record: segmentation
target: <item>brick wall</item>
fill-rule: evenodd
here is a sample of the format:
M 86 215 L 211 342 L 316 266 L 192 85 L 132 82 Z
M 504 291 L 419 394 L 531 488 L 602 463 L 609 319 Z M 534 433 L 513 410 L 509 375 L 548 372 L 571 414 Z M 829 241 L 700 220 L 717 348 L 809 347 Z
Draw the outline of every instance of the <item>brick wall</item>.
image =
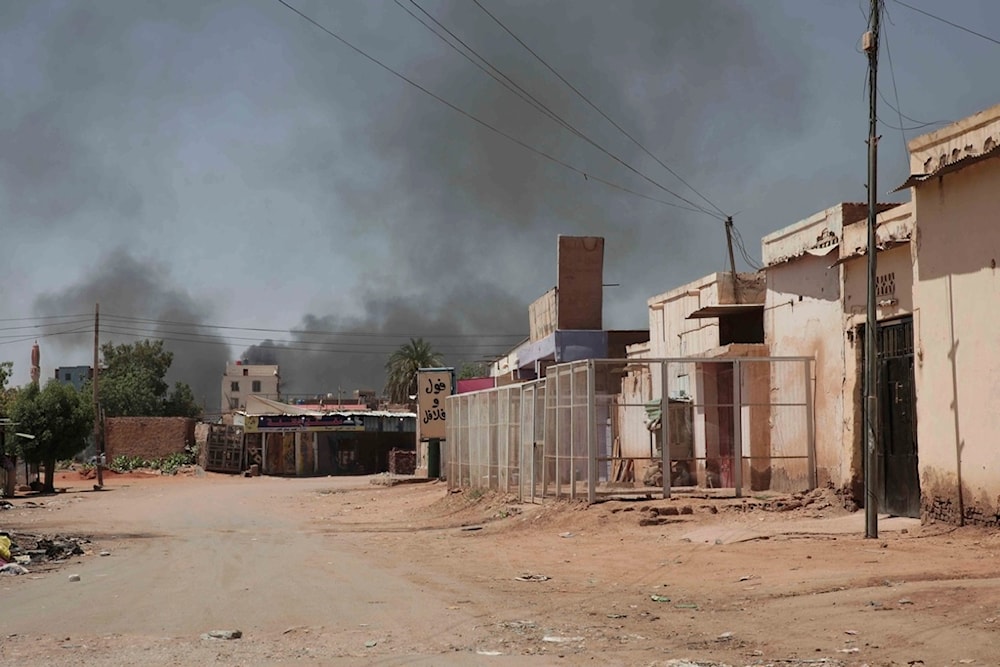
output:
M 147 460 L 159 459 L 174 453 L 183 452 L 186 444 L 194 444 L 196 420 L 182 417 L 119 417 L 106 419 L 105 444 L 109 464 L 117 456 L 137 456 Z

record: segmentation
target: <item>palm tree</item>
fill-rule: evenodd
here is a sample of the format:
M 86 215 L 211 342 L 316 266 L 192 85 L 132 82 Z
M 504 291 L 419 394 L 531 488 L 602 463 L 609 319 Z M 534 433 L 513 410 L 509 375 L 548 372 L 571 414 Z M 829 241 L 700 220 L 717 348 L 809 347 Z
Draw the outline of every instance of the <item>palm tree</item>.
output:
M 409 403 L 409 397 L 417 393 L 417 369 L 440 367 L 443 362 L 442 355 L 434 351 L 430 343 L 421 338 L 412 339 L 393 352 L 385 366 L 387 377 L 385 391 L 392 403 Z

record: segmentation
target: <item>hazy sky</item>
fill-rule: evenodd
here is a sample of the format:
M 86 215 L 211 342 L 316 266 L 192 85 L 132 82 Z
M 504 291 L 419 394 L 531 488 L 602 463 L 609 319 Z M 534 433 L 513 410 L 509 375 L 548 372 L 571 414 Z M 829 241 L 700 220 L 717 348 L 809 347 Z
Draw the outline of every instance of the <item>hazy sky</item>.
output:
M 606 179 L 648 196 L 681 203 L 510 93 L 411 17 L 400 4 L 430 23 L 431 15 L 579 132 L 669 190 L 707 206 L 558 79 L 473 2 L 461 0 L 288 1 L 300 10 L 429 91 L 523 143 L 596 177 L 586 178 L 486 129 L 354 52 L 274 0 L 74 1 L 5 0 L 0 8 L 0 360 L 15 361 L 14 383 L 27 382 L 30 345 L 38 337 L 46 378 L 54 367 L 90 363 L 94 302 L 100 301 L 108 341 L 163 336 L 176 355 L 173 378 L 188 381 L 211 410 L 217 407 L 222 366 L 255 343 L 271 340 L 254 358 L 279 360 L 288 391 L 311 392 L 381 388 L 385 357 L 408 336 L 428 335 L 454 365 L 502 352 L 527 332 L 527 305 L 555 283 L 556 234 L 605 235 L 607 292 L 604 319 L 610 328 L 646 328 L 648 297 L 725 267 L 724 227 L 718 220 L 615 190 L 594 179 Z M 866 201 L 866 59 L 859 49 L 868 4 L 857 0 L 711 0 L 559 1 L 479 0 L 494 16 L 595 105 L 734 219 L 754 257 L 762 235 L 842 201 Z M 888 0 L 880 86 L 887 100 L 915 121 L 953 121 L 1000 102 L 999 47 Z M 1000 39 L 1000 4 L 991 0 L 907 3 Z M 908 175 L 897 112 L 883 104 L 879 192 L 887 193 Z

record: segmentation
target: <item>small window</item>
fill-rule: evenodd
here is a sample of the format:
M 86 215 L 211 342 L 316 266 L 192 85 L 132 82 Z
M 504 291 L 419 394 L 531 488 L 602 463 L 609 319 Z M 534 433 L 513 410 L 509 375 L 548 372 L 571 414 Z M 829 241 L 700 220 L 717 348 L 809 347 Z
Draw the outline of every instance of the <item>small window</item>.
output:
M 69 382 L 70 382 L 72 378 L 70 373 L 65 373 L 64 376 L 64 381 Z
M 247 368 L 243 368 L 243 376 L 248 376 L 248 370 Z
M 234 392 L 239 392 L 240 388 L 239 387 L 239 382 L 237 381 L 232 381 L 231 384 L 231 391 Z
M 261 391 L 261 381 L 257 380 L 256 380 L 252 382 L 252 392 L 256 393 L 260 393 Z
M 232 396 L 229 400 L 229 407 L 234 410 L 239 408 L 239 399 Z

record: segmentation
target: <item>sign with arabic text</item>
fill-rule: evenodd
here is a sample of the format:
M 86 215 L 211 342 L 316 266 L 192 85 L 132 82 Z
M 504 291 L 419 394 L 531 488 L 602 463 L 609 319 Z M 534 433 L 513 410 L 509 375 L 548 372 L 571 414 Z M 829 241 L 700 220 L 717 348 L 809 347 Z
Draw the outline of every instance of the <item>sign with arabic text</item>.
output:
M 417 395 L 419 431 L 421 440 L 446 439 L 446 422 L 445 398 L 454 392 L 454 369 L 447 369 L 426 369 L 418 370 L 417 379 Z

